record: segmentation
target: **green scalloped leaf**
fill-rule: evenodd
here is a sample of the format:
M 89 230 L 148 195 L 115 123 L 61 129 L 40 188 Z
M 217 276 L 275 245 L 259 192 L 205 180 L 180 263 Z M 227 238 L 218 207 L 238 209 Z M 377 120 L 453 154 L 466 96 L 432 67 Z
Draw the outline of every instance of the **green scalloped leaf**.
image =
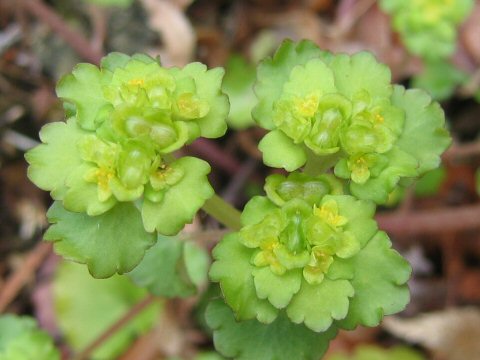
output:
M 164 235 L 175 235 L 184 227 L 186 223 L 191 223 L 198 210 L 202 207 L 206 200 L 214 195 L 214 191 L 209 183 L 207 175 L 210 171 L 210 165 L 206 162 L 200 159 L 192 157 L 183 157 L 171 163 L 170 167 L 180 169 L 183 175 L 181 180 L 166 191 L 163 198 L 160 202 L 153 202 L 144 198 L 142 209 L 142 218 L 146 230 L 151 232 L 155 230 Z
M 104 119 L 106 110 L 110 108 L 109 102 L 104 97 L 102 86 L 107 84 L 110 79 L 111 74 L 102 72 L 95 65 L 84 63 L 80 63 L 73 69 L 72 73 L 64 76 L 58 83 L 56 89 L 58 97 L 67 102 L 74 104 L 76 108 L 76 115 L 78 123 L 81 127 L 87 130 L 95 130 Z
M 33 183 L 43 190 L 50 191 L 53 199 L 58 200 L 62 200 L 67 190 L 65 183 L 68 176 L 78 167 L 83 163 L 76 145 L 80 139 L 89 133 L 78 127 L 75 119 L 71 118 L 66 123 L 62 122 L 55 122 L 43 126 L 40 132 L 40 138 L 43 143 L 28 151 L 25 155 L 26 160 L 30 165 L 28 169 L 28 177 Z
M 153 294 L 158 296 L 173 297 L 187 297 L 196 294 L 201 286 L 206 284 L 208 277 L 209 257 L 207 253 L 190 241 L 182 241 L 175 237 L 159 236 L 156 244 L 146 252 L 145 256 L 137 267 L 131 272 L 127 274 L 138 286 L 146 288 Z
M 351 281 L 356 295 L 351 300 L 347 317 L 337 324 L 343 328 L 352 329 L 358 325 L 371 326 L 377 326 L 385 315 L 393 314 L 403 310 L 409 302 L 409 290 L 406 284 L 411 274 L 411 267 L 404 258 L 391 248 L 391 243 L 387 235 L 380 231 L 373 237 L 363 249 L 350 259 L 336 259 L 336 261 L 354 269 L 354 275 Z
M 101 59 L 101 63 L 100 66 L 102 70 L 107 70 L 113 73 L 115 69 L 120 68 L 122 68 L 126 66 L 131 57 L 125 54 L 118 52 L 112 52 L 107 55 Z M 111 0 L 114 1 L 118 1 L 116 0 Z M 125 1 L 129 1 L 131 0 L 127 0 Z
M 82 350 L 87 346 L 124 315 L 136 304 L 147 296 L 147 292 L 135 286 L 127 277 L 115 275 L 108 279 L 93 279 L 83 266 L 70 262 L 62 262 L 57 269 L 53 284 L 54 307 L 59 326 L 70 346 L 77 351 Z M 147 307 L 104 342 L 93 353 L 92 360 L 111 360 L 116 359 L 131 345 L 135 338 L 146 332 L 155 324 L 160 312 L 161 304 L 156 302 Z
M 293 171 L 304 165 L 307 159 L 305 151 L 301 145 L 294 144 L 292 139 L 291 139 L 280 130 L 274 130 L 265 135 L 260 142 L 258 147 L 263 155 L 263 160 L 266 165 L 273 167 L 286 169 L 288 171 Z
M 328 330 L 331 326 L 334 320 L 339 320 L 344 319 L 348 312 L 349 308 L 349 300 L 354 294 L 354 289 L 348 280 L 333 280 L 325 279 L 319 284 L 311 285 L 304 280 L 302 281 L 302 285 L 300 290 L 293 298 L 286 310 L 287 314 L 291 321 L 298 324 L 303 323 L 312 330 L 318 332 L 323 332 Z
M 445 118 L 444 113 L 440 106 L 437 102 L 433 102 L 426 92 L 417 89 L 407 90 L 400 86 L 395 86 L 392 101 L 393 105 L 397 106 L 403 109 L 406 115 L 404 129 L 397 143 L 401 149 L 416 158 L 419 164 L 417 171 L 419 175 L 438 167 L 441 161 L 440 156 L 447 148 L 451 144 L 451 139 L 445 125 Z
M 52 338 L 46 333 L 39 329 L 34 319 L 26 316 L 21 317 L 8 314 L 0 316 L 0 360 L 60 360 L 60 353 L 55 347 Z
M 241 222 L 243 226 L 256 224 L 259 222 L 271 211 L 278 208 L 277 206 L 270 201 L 267 197 L 263 196 L 255 196 L 250 199 L 243 209 L 241 216 Z
M 365 52 L 361 52 L 352 56 L 341 54 L 335 56 L 330 65 L 334 72 L 335 76 L 335 85 L 341 94 L 351 98 L 358 93 L 366 90 L 372 98 L 385 98 L 390 96 L 392 92 L 391 79 L 391 74 L 390 69 L 386 65 L 379 63 L 371 53 Z
M 314 94 L 323 95 L 336 92 L 334 75 L 331 68 L 320 58 L 316 58 L 310 60 L 304 64 L 300 64 L 294 67 L 290 72 L 288 81 L 283 84 L 282 98 L 292 96 L 305 97 Z
M 270 130 L 274 128 L 272 116 L 273 112 L 273 104 L 280 96 L 283 90 L 283 86 L 288 80 L 291 70 L 298 65 L 307 63 L 310 59 L 317 58 L 327 59 L 332 55 L 319 49 L 317 45 L 311 41 L 306 40 L 296 43 L 290 40 L 285 40 L 272 58 L 268 58 L 261 62 L 257 69 L 257 80 L 254 89 L 259 102 L 252 112 L 252 116 L 259 125 Z
M 48 241 L 53 241 L 55 245 L 55 251 L 67 259 L 86 264 L 93 277 L 100 278 L 107 278 L 116 273 L 125 273 L 131 271 L 142 259 L 146 250 L 154 244 L 156 239 L 154 234 L 148 233 L 144 229 L 139 210 L 131 203 L 120 203 L 104 214 L 92 217 L 82 213 L 76 213 L 65 210 L 60 202 L 55 202 L 50 208 L 47 214 L 48 220 L 52 224 L 45 234 L 44 239 Z
M 301 325 L 292 324 L 284 314 L 280 315 L 273 323 L 266 325 L 253 320 L 236 322 L 231 309 L 219 299 L 210 303 L 206 312 L 207 323 L 214 331 L 214 343 L 217 350 L 226 357 L 242 360 L 315 360 L 320 358 L 328 348 L 329 342 L 336 334 L 337 330 L 333 327 L 325 333 L 316 333 Z
M 411 87 L 424 89 L 426 91 L 436 100 L 440 101 L 449 98 L 454 92 L 457 86 L 469 79 L 468 74 L 458 69 L 452 64 L 444 60 L 439 60 L 441 61 L 427 62 L 423 71 L 419 74 L 413 77 Z
M 252 273 L 253 274 L 257 297 L 261 299 L 266 299 L 274 306 L 279 309 L 285 308 L 290 302 L 292 298 L 300 289 L 302 281 L 302 274 L 301 269 L 296 269 L 288 271 L 282 275 L 277 275 L 273 273 L 269 267 L 255 268 Z
M 233 233 L 226 236 L 217 244 L 212 253 L 213 256 L 216 261 L 212 264 L 209 275 L 211 280 L 215 282 L 220 282 L 221 289 L 227 303 L 234 311 L 236 318 L 243 320 L 251 319 L 255 318 L 263 323 L 271 323 L 277 316 L 278 310 L 274 307 L 266 300 L 262 300 L 257 297 L 252 272 L 257 268 L 250 264 L 250 260 L 254 251 L 241 244 L 238 237 L 238 233 Z
M 427 172 L 421 177 L 417 181 L 414 187 L 415 195 L 419 197 L 424 197 L 433 196 L 438 193 L 444 181 L 446 180 L 447 174 L 445 167 L 441 166 L 433 170 Z
M 244 129 L 255 124 L 250 113 L 256 103 L 256 98 L 252 88 L 256 78 L 256 70 L 254 66 L 249 63 L 240 55 L 232 55 L 229 59 L 226 65 L 224 78 L 222 87 L 224 92 L 228 95 L 230 103 L 230 111 L 228 121 L 230 126 L 235 129 Z
M 188 76 L 194 79 L 198 97 L 202 100 L 208 102 L 210 109 L 206 116 L 195 121 L 200 127 L 202 136 L 209 138 L 217 138 L 223 136 L 227 129 L 226 119 L 228 115 L 230 106 L 228 98 L 221 90 L 221 84 L 225 72 L 223 68 L 216 68 L 208 70 L 205 64 L 197 62 L 189 64 L 182 69 L 170 69 L 178 81 Z

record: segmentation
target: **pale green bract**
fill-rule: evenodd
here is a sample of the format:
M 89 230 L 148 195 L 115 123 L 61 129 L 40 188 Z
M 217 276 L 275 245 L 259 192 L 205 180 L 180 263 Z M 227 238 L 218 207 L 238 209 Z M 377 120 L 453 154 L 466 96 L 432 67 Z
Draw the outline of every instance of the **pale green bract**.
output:
M 412 53 L 426 58 L 433 59 L 444 58 L 452 54 L 455 50 L 457 34 L 457 26 L 466 19 L 474 4 L 474 0 L 382 0 L 380 3 L 381 8 L 392 16 L 393 27 L 400 33 L 407 49 Z
M 333 325 L 350 329 L 358 325 L 377 326 L 384 315 L 401 311 L 409 301 L 408 289 L 405 284 L 410 275 L 410 266 L 398 253 L 391 249 L 391 244 L 386 234 L 379 231 L 373 218 L 375 207 L 371 201 L 358 200 L 349 195 L 329 195 L 333 188 L 323 178 L 312 178 L 294 182 L 291 176 L 282 180 L 275 177 L 267 179 L 271 200 L 267 197 L 254 197 L 246 206 L 242 214 L 243 227 L 240 232 L 227 235 L 213 250 L 214 261 L 209 274 L 213 281 L 219 282 L 226 302 L 234 312 L 237 319 L 242 320 L 256 319 L 260 322 L 269 324 L 283 313 L 292 323 L 303 324 L 313 332 L 325 332 Z M 318 189 L 321 183 L 327 190 L 324 196 L 317 198 L 309 193 L 313 182 Z M 292 200 L 288 197 L 292 194 L 296 194 Z M 279 201 L 279 194 L 284 194 Z
M 352 194 L 362 199 L 370 199 L 379 204 L 383 204 L 402 178 L 416 177 L 438 166 L 441 154 L 451 142 L 444 125 L 444 115 L 438 104 L 432 101 L 428 95 L 417 90 L 405 90 L 402 86 L 392 86 L 390 70 L 385 65 L 378 63 L 371 53 L 362 52 L 352 56 L 331 54 L 321 51 L 313 42 L 303 41 L 297 44 L 286 40 L 273 57 L 262 62 L 257 71 L 256 91 L 258 102 L 252 113 L 259 125 L 271 131 L 258 144 L 267 165 L 293 171 L 306 165 L 309 173 L 321 173 L 333 166 L 336 176 L 347 180 Z M 412 142 L 423 145 L 411 147 Z
M 53 341 L 47 333 L 39 329 L 34 319 L 26 316 L 21 317 L 13 315 L 2 315 L 0 318 L 0 359 L 5 360 L 60 360 L 60 353 L 55 347 Z

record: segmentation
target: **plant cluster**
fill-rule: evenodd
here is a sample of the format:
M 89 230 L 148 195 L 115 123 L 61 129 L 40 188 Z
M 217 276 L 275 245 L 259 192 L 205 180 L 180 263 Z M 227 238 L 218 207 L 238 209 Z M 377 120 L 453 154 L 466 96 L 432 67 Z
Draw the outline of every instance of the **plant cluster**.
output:
M 474 4 L 474 0 L 383 0 L 379 3 L 383 10 L 392 15 L 393 19 L 393 28 L 400 33 L 407 49 L 414 54 L 419 55 L 423 58 L 432 59 L 444 58 L 450 55 L 454 52 L 456 46 L 457 30 L 458 25 L 462 23 L 468 15 Z
M 176 158 L 173 153 L 199 137 L 216 138 L 225 134 L 229 102 L 221 90 L 223 69 L 208 69 L 198 62 L 182 68 L 162 68 L 159 61 L 143 55 L 125 56 L 115 52 L 103 59 L 100 67 L 81 63 L 58 83 L 57 93 L 65 102 L 68 121 L 46 125 L 40 133 L 43 144 L 27 153 L 30 179 L 42 189 L 50 191 L 55 201 L 48 213 L 51 226 L 45 236 L 65 258 L 86 264 L 94 278 L 129 272 L 130 278 L 156 295 L 189 296 L 197 290 L 208 265 L 203 251 L 168 235 L 176 235 L 201 207 L 233 230 L 214 247 L 210 278 L 221 287 L 221 298 L 212 300 L 206 311 L 206 321 L 213 331 L 215 346 L 222 355 L 240 359 L 314 359 L 322 355 L 339 329 L 378 325 L 383 316 L 401 311 L 408 302 L 409 264 L 392 248 L 388 235 L 379 230 L 374 218 L 376 204 L 385 204 L 393 191 L 439 165 L 441 154 L 450 143 L 441 107 L 424 92 L 392 85 L 390 70 L 365 51 L 352 56 L 321 51 L 312 41 L 284 42 L 273 57 L 265 60 L 258 66 L 255 90 L 257 101 L 252 118 L 268 132 L 259 144 L 265 164 L 290 171 L 287 175 L 274 174 L 266 179 L 265 196 L 254 196 L 240 214 L 215 195 L 206 177 L 211 167 L 203 160 L 188 156 Z
M 2 315 L 0 318 L 0 359 L 5 360 L 36 359 L 37 360 L 60 360 L 60 354 L 55 347 L 51 338 L 44 332 L 39 329 L 34 319 L 27 317 L 21 317 L 13 315 Z

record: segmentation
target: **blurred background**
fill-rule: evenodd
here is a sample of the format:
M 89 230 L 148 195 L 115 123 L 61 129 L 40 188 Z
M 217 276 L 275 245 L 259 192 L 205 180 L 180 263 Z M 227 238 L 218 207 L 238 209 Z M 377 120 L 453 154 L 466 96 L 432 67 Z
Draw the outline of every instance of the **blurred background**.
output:
M 116 330 L 89 355 L 91 359 L 223 359 L 213 352 L 210 335 L 203 330 L 202 303 L 195 299 L 159 301 L 138 306 L 145 293 L 120 276 L 105 280 L 93 280 L 81 266 L 59 262 L 49 244 L 40 242 L 47 224 L 45 213 L 51 201 L 48 194 L 38 189 L 27 180 L 24 152 L 38 143 L 38 132 L 43 124 L 64 119 L 63 107 L 55 95 L 55 83 L 79 62 L 98 63 L 104 54 L 115 50 L 129 54 L 141 52 L 160 57 L 164 66 L 182 66 L 192 61 L 202 61 L 210 67 L 226 66 L 224 90 L 231 98 L 230 129 L 225 137 L 215 142 L 201 139 L 190 145 L 184 152 L 206 159 L 212 166 L 211 182 L 219 194 L 240 209 L 251 196 L 262 193 L 264 178 L 274 170 L 264 167 L 256 144 L 265 132 L 254 124 L 249 114 L 256 101 L 252 90 L 257 62 L 274 52 L 283 39 L 311 39 L 327 51 L 352 53 L 368 49 L 391 68 L 394 81 L 408 87 L 422 87 L 443 105 L 453 140 L 440 168 L 427 174 L 408 189 L 392 193 L 388 207 L 380 209 L 377 218 L 381 228 L 389 233 L 394 245 L 412 264 L 411 303 L 401 315 L 388 317 L 380 327 L 343 332 L 331 343 L 327 359 L 396 360 L 420 359 L 473 360 L 480 358 L 480 152 L 480 1 L 400 0 L 278 0 L 0 0 L 0 311 L 32 316 L 53 336 L 65 359 L 97 340 L 113 324 L 123 317 L 140 313 L 134 320 Z M 189 230 L 210 229 L 199 243 L 209 250 L 218 240 L 218 225 L 201 214 Z

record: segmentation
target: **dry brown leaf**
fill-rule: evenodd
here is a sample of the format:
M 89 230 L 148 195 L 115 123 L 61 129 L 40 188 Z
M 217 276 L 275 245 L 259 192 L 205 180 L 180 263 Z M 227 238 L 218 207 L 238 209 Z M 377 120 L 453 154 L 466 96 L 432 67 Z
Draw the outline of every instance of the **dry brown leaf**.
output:
M 384 319 L 383 327 L 395 335 L 410 342 L 417 343 L 432 351 L 437 356 L 441 356 L 446 359 L 451 360 L 455 360 L 480 359 L 480 309 L 472 307 L 465 308 L 454 308 L 447 310 L 423 314 L 417 317 L 408 319 L 403 319 L 396 317 L 389 317 Z
M 462 27 L 460 38 L 463 44 L 473 59 L 480 65 L 480 42 L 479 38 L 480 30 L 480 2 L 477 2 L 475 8 L 471 12 L 469 17 Z
M 190 62 L 194 53 L 196 42 L 196 37 L 192 25 L 180 7 L 185 4 L 180 4 L 174 1 L 164 0 L 140 0 L 148 15 L 148 20 L 149 26 L 160 34 L 164 45 L 160 50 L 154 50 L 150 52 L 160 53 L 163 66 L 183 66 Z

